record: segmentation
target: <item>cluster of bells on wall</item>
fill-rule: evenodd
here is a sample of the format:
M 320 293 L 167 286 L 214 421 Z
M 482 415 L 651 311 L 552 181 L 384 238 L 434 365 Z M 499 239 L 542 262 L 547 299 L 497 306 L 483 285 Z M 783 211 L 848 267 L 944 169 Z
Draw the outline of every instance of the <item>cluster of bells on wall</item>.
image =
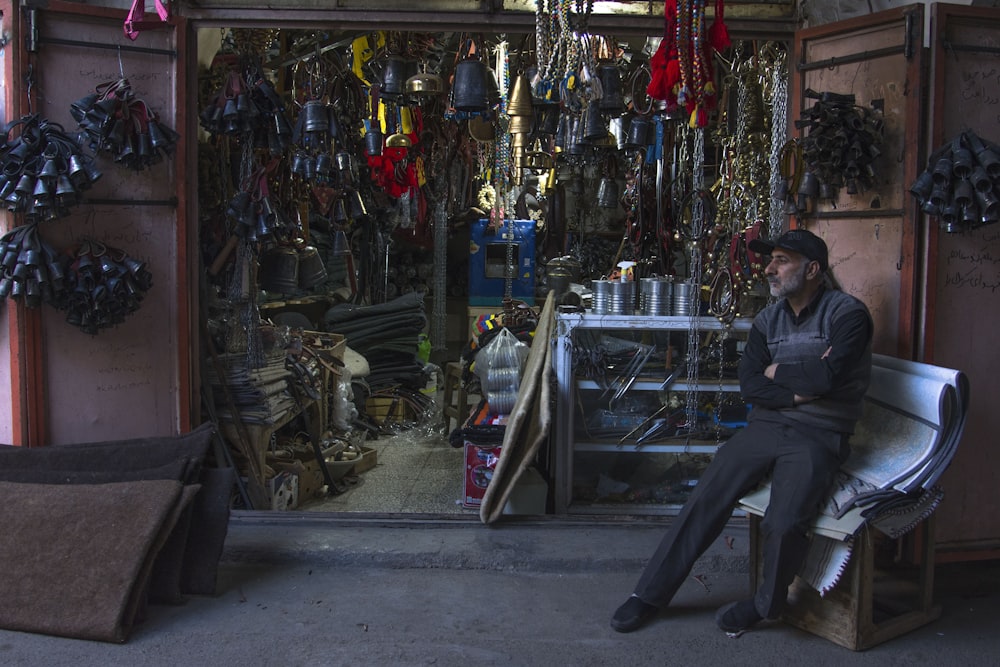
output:
M 17 227 L 0 238 L 0 298 L 10 298 L 32 308 L 45 303 L 65 313 L 68 323 L 91 335 L 121 323 L 138 309 L 145 295 L 152 287 L 153 281 L 145 263 L 129 256 L 125 251 L 90 240 L 83 241 L 72 253 L 59 253 L 39 235 L 37 222 Z
M 84 154 L 76 140 L 68 135 L 61 125 L 49 121 L 37 114 L 29 114 L 8 124 L 0 141 L 0 198 L 8 210 L 15 213 L 24 213 L 28 221 L 50 220 L 69 216 L 71 207 L 80 203 L 80 193 L 90 188 L 102 175 L 95 165 L 93 158 Z
M 909 189 L 925 213 L 939 218 L 940 228 L 946 232 L 953 233 L 995 223 L 1000 219 L 1000 198 L 997 193 L 1000 182 L 1000 146 L 978 136 L 970 129 L 959 134 L 933 153 L 928 162 L 928 166 L 918 177 Z
M 248 132 L 259 135 L 259 143 L 267 147 L 272 156 L 279 156 L 292 144 L 293 128 L 285 114 L 285 107 L 271 83 L 255 68 L 251 68 L 249 75 L 245 77 L 234 71 L 229 73 L 223 86 L 215 93 L 199 115 L 200 126 L 209 134 L 235 136 Z
M 880 154 L 884 136 L 884 119 L 876 109 L 855 105 L 855 95 L 807 90 L 804 95 L 817 101 L 794 122 L 796 128 L 807 130 L 807 136 L 783 150 L 782 169 L 786 178 L 779 183 L 778 198 L 785 200 L 785 214 L 807 213 L 810 200 L 834 201 L 842 186 L 850 196 L 862 193 L 874 185 L 876 174 L 873 163 Z M 790 150 L 799 152 L 791 169 L 788 163 L 793 160 Z
M 95 241 L 85 240 L 79 245 L 66 273 L 66 290 L 57 307 L 66 312 L 66 321 L 86 333 L 96 335 L 100 330 L 119 325 L 130 315 L 137 311 L 146 294 L 153 287 L 153 279 L 144 262 L 129 256 L 125 251 Z
M 88 146 L 95 154 L 105 152 L 111 156 L 115 162 L 125 167 L 138 171 L 162 162 L 164 157 L 171 154 L 179 136 L 174 130 L 161 122 L 156 112 L 135 95 L 128 80 L 123 78 L 117 81 L 101 84 L 96 91 L 71 104 L 70 113 L 78 123 L 81 130 L 79 137 L 80 143 Z

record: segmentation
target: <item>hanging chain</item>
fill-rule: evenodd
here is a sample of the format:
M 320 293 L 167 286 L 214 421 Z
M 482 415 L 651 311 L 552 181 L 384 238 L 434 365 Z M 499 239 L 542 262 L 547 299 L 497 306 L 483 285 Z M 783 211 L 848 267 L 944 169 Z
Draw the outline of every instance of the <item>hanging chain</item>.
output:
M 686 422 L 689 433 L 696 428 L 698 413 L 698 397 L 697 384 L 699 373 L 699 351 L 700 333 L 699 329 L 700 293 L 702 270 L 702 260 L 701 243 L 696 239 L 701 239 L 704 231 L 705 213 L 702 197 L 693 197 L 691 209 L 691 220 L 692 238 L 689 242 L 689 279 L 692 289 L 689 319 L 687 349 L 687 367 Z M 695 128 L 693 132 L 694 145 L 692 151 L 692 190 L 696 192 L 704 188 L 704 128 Z
M 777 195 L 781 177 L 779 163 L 781 149 L 785 142 L 787 123 L 787 82 L 788 76 L 785 50 L 778 50 L 772 69 L 771 132 L 771 149 L 769 158 L 770 172 L 770 206 L 768 226 L 768 236 L 775 239 L 782 231 L 784 220 L 783 203 Z

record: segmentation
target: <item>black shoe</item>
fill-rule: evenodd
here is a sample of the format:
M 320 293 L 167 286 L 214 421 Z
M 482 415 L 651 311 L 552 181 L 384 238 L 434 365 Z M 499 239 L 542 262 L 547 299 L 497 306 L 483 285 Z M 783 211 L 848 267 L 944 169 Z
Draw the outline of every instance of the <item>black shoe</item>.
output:
M 752 598 L 742 601 L 731 603 L 718 610 L 715 617 L 718 627 L 728 633 L 741 633 L 753 626 L 763 618 L 757 610 Z
M 624 633 L 631 632 L 638 629 L 657 614 L 659 610 L 657 606 L 646 603 L 636 595 L 632 595 L 615 612 L 611 620 L 611 626 L 615 631 Z

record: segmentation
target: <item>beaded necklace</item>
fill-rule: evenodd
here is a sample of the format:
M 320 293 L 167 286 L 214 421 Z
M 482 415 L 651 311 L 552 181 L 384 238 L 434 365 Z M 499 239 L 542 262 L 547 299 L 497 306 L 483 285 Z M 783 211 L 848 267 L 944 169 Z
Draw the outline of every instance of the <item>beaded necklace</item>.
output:
M 690 82 L 690 57 L 691 47 L 690 43 L 691 9 L 690 0 L 682 0 L 677 7 L 677 20 L 675 26 L 675 41 L 678 53 L 678 61 L 680 72 L 680 78 L 677 99 L 679 106 L 687 107 L 688 98 L 691 93 Z

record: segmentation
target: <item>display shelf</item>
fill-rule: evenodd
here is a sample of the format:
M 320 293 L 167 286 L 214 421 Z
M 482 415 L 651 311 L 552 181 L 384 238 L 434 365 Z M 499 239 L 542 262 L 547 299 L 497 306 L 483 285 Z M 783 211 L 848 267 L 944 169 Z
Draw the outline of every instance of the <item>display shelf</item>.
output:
M 706 366 L 693 383 L 683 372 L 664 388 L 664 380 L 682 357 L 692 329 L 705 341 L 734 340 L 743 340 L 753 324 L 748 318 L 725 323 L 713 317 L 651 316 L 635 314 L 599 314 L 585 313 L 560 313 L 556 318 L 556 337 L 553 360 L 557 383 L 557 406 L 554 431 L 556 456 L 555 509 L 560 514 L 676 514 L 682 505 L 677 502 L 591 502 L 574 496 L 575 487 L 595 473 L 594 456 L 607 457 L 595 465 L 597 474 L 605 475 L 613 468 L 648 468 L 651 458 L 661 457 L 651 465 L 667 464 L 665 470 L 688 455 L 712 457 L 726 436 L 716 439 L 687 435 L 666 435 L 638 445 L 633 439 L 620 443 L 616 437 L 597 437 L 582 424 L 581 415 L 593 415 L 593 411 L 612 407 L 610 390 L 622 387 L 626 377 L 633 376 L 617 399 L 630 395 L 639 404 L 652 400 L 656 406 L 663 395 L 691 393 L 739 397 L 739 382 L 731 377 L 721 378 Z M 606 342 L 643 349 L 672 350 L 638 369 L 627 369 L 605 366 L 609 380 L 599 382 L 578 367 L 573 356 L 586 346 Z M 727 351 L 723 348 L 717 359 L 738 355 L 736 343 Z M 588 462 L 577 462 L 578 455 L 587 456 Z M 595 370 L 603 372 L 599 362 L 607 360 L 600 358 Z
M 711 390 L 727 392 L 740 392 L 739 381 L 729 379 L 719 380 L 707 379 L 692 386 L 686 382 L 674 382 L 664 389 L 670 391 L 681 392 L 690 390 L 703 391 Z M 637 391 L 657 391 L 661 389 L 663 384 L 663 380 L 643 379 L 639 378 L 631 385 L 631 389 Z M 577 378 L 577 388 L 583 390 L 605 390 L 596 381 Z
M 575 452 L 624 452 L 671 453 L 694 454 L 713 454 L 717 451 L 719 444 L 712 441 L 699 441 L 686 444 L 671 444 L 660 442 L 643 444 L 629 443 L 618 444 L 617 442 L 585 441 L 576 440 L 572 445 Z

